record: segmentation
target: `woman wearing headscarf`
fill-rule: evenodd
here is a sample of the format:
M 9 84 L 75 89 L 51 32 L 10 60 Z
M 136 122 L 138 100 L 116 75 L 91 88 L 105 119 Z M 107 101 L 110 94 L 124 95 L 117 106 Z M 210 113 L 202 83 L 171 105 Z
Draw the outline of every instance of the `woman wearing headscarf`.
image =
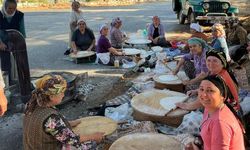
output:
M 186 149 L 190 149 L 201 150 L 201 149 L 208 150 L 245 150 L 243 134 L 244 130 L 241 120 L 227 102 L 228 95 L 228 89 L 226 83 L 218 76 L 209 76 L 202 80 L 199 88 L 198 95 L 200 103 L 204 106 L 205 110 L 204 109 L 203 119 L 200 128 L 201 129 L 200 134 L 204 145 L 199 144 L 200 148 L 195 145 L 202 142 L 195 141 L 193 144 L 188 144 Z
M 62 99 L 63 99 L 67 84 L 65 80 L 61 76 L 57 75 L 46 75 L 40 79 L 36 83 L 36 88 L 33 92 L 30 100 L 27 104 L 23 123 L 23 144 L 25 150 L 49 150 L 74 149 L 79 149 L 84 150 L 91 149 L 95 149 L 95 144 L 94 140 L 98 142 L 102 140 L 103 133 L 97 133 L 89 135 L 77 135 L 72 131 L 72 127 L 76 126 L 81 122 L 78 120 L 68 121 L 56 110 L 54 106 L 61 103 Z
M 119 49 L 123 47 L 123 42 L 127 39 L 125 35 L 122 33 L 121 28 L 122 24 L 122 20 L 118 17 L 114 19 L 113 18 L 111 25 L 110 34 L 111 46 L 115 48 L 118 48 Z
M 75 54 L 79 51 L 89 51 L 94 50 L 95 46 L 95 37 L 93 31 L 87 27 L 86 23 L 83 19 L 79 19 L 77 22 L 77 24 L 78 28 L 73 32 L 71 44 L 72 50 Z
M 199 38 L 192 38 L 188 40 L 189 50 L 190 48 L 190 53 L 184 55 L 184 56 L 178 63 L 176 68 L 173 72 L 174 76 L 175 75 L 179 72 L 179 69 L 184 65 L 185 61 L 189 61 L 193 59 L 194 63 L 194 67 L 192 67 L 196 70 L 190 72 L 189 68 L 184 68 L 184 70 L 189 77 L 195 77 L 193 78 L 192 78 L 188 81 L 183 81 L 183 84 L 186 85 L 196 84 L 201 81 L 201 80 L 207 76 L 208 70 L 206 64 L 206 51 L 210 49 L 210 48 L 206 43 L 205 41 Z M 193 75 L 188 75 L 191 74 Z
M 119 60 L 119 63 L 122 64 L 122 59 L 131 60 L 129 57 L 125 56 L 124 57 L 125 53 L 120 49 L 119 49 L 112 47 L 110 42 L 108 38 L 107 38 L 109 31 L 109 29 L 107 25 L 105 24 L 101 26 L 99 30 L 101 35 L 100 36 L 97 43 L 97 51 L 96 49 L 97 55 L 97 59 L 98 63 L 108 65 L 114 65 L 114 61 L 117 60 Z
M 227 100 L 230 105 L 234 108 L 236 112 L 239 112 L 240 108 L 239 102 L 238 89 L 237 82 L 226 60 L 226 56 L 225 56 L 224 52 L 220 52 L 213 50 L 211 50 L 206 53 L 206 64 L 209 71 L 209 75 L 218 75 L 224 80 L 227 85 L 229 89 L 228 94 L 228 98 Z M 199 108 L 202 107 L 202 106 L 199 100 L 197 99 L 198 100 L 188 103 L 177 103 L 176 105 L 181 108 L 187 110 L 194 110 Z M 195 95 L 198 93 L 198 89 L 194 90 L 192 90 L 187 92 L 187 95 Z
M 24 14 L 20 11 L 17 10 L 17 4 L 16 0 L 4 0 L 3 3 L 2 8 L 0 12 L 0 30 L 2 30 L 4 31 L 8 29 L 14 29 L 20 32 L 23 36 L 25 38 L 26 36 L 24 24 Z M 3 51 L 7 49 L 7 41 L 5 41 L 2 39 L 0 39 L 0 49 L 1 67 L 2 71 L 7 71 L 9 75 L 9 79 L 11 80 L 11 61 L 10 52 L 6 51 Z M 1 35 L 0 37 L 2 37 Z
M 152 20 L 153 22 L 149 25 L 148 30 L 148 39 L 152 41 L 152 45 L 155 46 L 157 46 L 168 47 L 172 45 L 166 40 L 165 35 L 165 31 L 164 27 L 160 22 L 160 18 L 157 16 L 153 16 Z
M 226 36 L 225 31 L 223 25 L 219 24 L 220 23 L 215 23 L 212 27 L 212 33 L 213 39 L 211 44 L 212 46 L 215 50 L 224 52 L 226 56 L 227 61 L 230 62 L 231 60 L 231 56 L 230 58 L 228 46 L 226 40 Z
M 69 49 L 71 46 L 71 40 L 73 32 L 76 30 L 77 26 L 77 21 L 81 19 L 84 19 L 83 14 L 83 12 L 79 9 L 80 7 L 80 3 L 77 1 L 73 1 L 71 5 L 72 10 L 70 16 L 70 20 L 69 24 L 70 28 L 69 39 Z
M 203 39 L 205 42 L 208 42 L 208 37 L 207 35 L 203 33 L 203 30 L 201 26 L 197 23 L 191 23 L 190 25 L 190 29 L 191 37 L 189 38 L 193 38 L 194 37 Z M 189 47 L 187 43 L 186 46 L 185 45 L 184 50 L 189 50 Z
M 190 33 L 192 34 L 191 37 L 191 38 L 195 37 L 203 39 L 205 42 L 208 42 L 208 36 L 203 33 L 203 30 L 201 26 L 197 23 L 191 23 L 190 26 Z

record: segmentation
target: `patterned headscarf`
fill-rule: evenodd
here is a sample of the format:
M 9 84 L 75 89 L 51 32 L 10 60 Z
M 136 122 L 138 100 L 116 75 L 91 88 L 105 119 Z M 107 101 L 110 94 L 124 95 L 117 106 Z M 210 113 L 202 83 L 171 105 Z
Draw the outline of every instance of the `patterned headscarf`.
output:
M 64 80 L 61 76 L 57 75 L 49 76 L 51 75 L 46 75 L 40 79 L 36 82 L 36 88 L 40 90 L 44 91 L 45 94 L 49 96 L 52 95 L 56 95 L 62 93 L 64 93 L 66 89 L 67 84 L 65 78 Z
M 116 18 L 114 18 L 111 23 L 111 27 L 113 27 L 118 23 L 122 23 L 122 20 L 118 17 Z
M 217 58 L 221 61 L 224 68 L 227 68 L 228 64 L 226 60 L 226 56 L 224 52 L 221 52 L 213 50 L 210 50 L 206 52 L 206 58 L 210 56 L 213 56 Z
M 211 48 L 203 39 L 195 37 L 192 38 L 188 40 L 188 44 L 191 45 L 198 44 L 202 46 L 202 48 L 210 49 Z

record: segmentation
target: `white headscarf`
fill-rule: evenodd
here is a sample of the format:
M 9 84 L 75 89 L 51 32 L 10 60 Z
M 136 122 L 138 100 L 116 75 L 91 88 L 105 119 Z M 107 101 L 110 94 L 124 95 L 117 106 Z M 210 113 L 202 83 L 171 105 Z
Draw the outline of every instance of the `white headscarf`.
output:
M 104 24 L 100 26 L 99 31 L 101 34 L 102 29 L 106 27 L 108 28 L 108 25 L 106 24 Z
M 199 24 L 197 23 L 191 23 L 190 26 L 190 28 L 196 30 L 198 32 L 203 32 L 203 30 Z
M 6 3 L 7 0 L 4 0 L 2 4 L 2 8 L 1 11 L 3 15 L 3 16 L 8 18 L 9 17 L 13 17 L 15 15 L 16 11 L 16 9 L 12 14 L 8 14 L 6 11 L 6 6 L 7 8 Z

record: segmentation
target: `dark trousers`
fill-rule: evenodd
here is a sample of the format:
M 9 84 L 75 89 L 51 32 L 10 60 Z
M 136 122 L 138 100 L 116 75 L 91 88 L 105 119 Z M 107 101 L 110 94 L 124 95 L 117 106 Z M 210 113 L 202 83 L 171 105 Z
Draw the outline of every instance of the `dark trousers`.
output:
M 0 51 L 1 65 L 1 70 L 4 71 L 8 72 L 9 80 L 9 84 L 11 80 L 11 61 L 10 52 L 4 51 Z

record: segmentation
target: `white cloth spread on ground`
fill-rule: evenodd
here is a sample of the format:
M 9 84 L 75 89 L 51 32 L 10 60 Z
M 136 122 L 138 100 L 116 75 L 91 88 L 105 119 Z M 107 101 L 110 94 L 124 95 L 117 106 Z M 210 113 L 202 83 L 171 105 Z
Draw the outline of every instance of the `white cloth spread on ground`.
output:
M 103 64 L 108 64 L 110 60 L 110 53 L 109 52 L 107 53 L 97 53 L 97 57 L 96 62 L 98 63 L 99 58 Z

